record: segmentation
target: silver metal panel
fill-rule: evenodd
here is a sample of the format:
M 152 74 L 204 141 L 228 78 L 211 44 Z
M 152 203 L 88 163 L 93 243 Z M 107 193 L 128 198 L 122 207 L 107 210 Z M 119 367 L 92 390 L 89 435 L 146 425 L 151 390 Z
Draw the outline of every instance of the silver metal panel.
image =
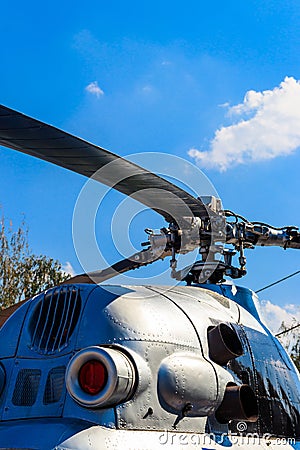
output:
M 116 407 L 118 426 L 122 429 L 134 429 L 149 430 L 172 429 L 178 420 L 178 413 L 169 411 L 163 407 L 159 398 L 158 385 L 158 378 L 159 368 L 163 360 L 168 356 L 180 351 L 185 351 L 187 347 L 174 344 L 161 343 L 157 342 L 145 342 L 131 341 L 129 342 L 124 342 L 129 351 L 133 350 L 140 355 L 141 359 L 146 362 L 146 368 L 144 364 L 140 364 L 139 370 L 141 383 L 132 399 L 127 402 Z M 204 432 L 207 419 L 202 417 L 185 417 L 180 420 L 176 426 L 178 430 L 187 431 L 191 431 L 196 430 Z M 200 353 L 200 348 L 194 351 Z M 149 409 L 154 412 L 149 415 Z
M 15 359 L 11 376 L 9 378 L 9 384 L 2 407 L 2 420 L 19 419 L 37 417 L 58 417 L 62 415 L 63 408 L 66 392 L 64 384 L 64 374 L 63 377 L 63 386 L 61 386 L 62 380 L 56 379 L 60 386 L 56 386 L 56 401 L 49 401 L 51 395 L 49 383 L 49 372 L 53 372 L 54 368 L 65 367 L 68 361 L 68 356 L 47 361 L 39 360 Z M 48 397 L 48 401 L 44 400 Z
M 29 300 L 28 302 L 24 303 L 20 308 L 16 310 L 10 318 L 4 324 L 0 329 L 0 341 L 6 344 L 0 346 L 0 359 L 5 358 L 13 357 L 16 353 L 21 331 L 22 331 L 23 324 L 26 314 L 31 303 Z
M 206 285 L 202 285 L 203 288 L 212 292 L 216 292 L 221 296 L 233 300 L 233 302 L 241 306 L 245 309 L 256 319 L 260 321 L 259 313 L 257 309 L 259 306 L 258 298 L 254 291 L 251 290 L 244 287 L 232 285 L 222 284 L 217 285 L 211 284 Z
M 300 448 L 299 444 L 292 441 L 280 442 L 273 441 L 267 437 L 264 439 L 258 439 L 244 438 L 240 436 L 218 436 L 213 437 L 208 434 L 192 433 L 187 433 L 171 431 L 127 431 L 117 430 L 115 431 L 104 429 L 100 427 L 91 427 L 66 440 L 57 446 L 55 450 L 104 450 L 108 449 L 127 450 L 160 450 L 165 449 L 172 450 L 185 449 L 190 450 L 194 449 L 203 450 L 223 450 L 228 447 L 234 450 L 248 449 L 255 450 L 295 450 Z
M 198 348 L 199 344 L 190 321 L 183 313 L 166 298 L 142 286 L 117 288 L 108 286 L 99 287 L 91 294 L 85 307 L 83 318 L 78 335 L 77 348 L 80 349 L 91 345 L 114 344 L 130 341 L 168 343 L 191 348 Z M 98 323 L 101 316 L 101 327 Z
M 189 318 L 190 323 L 194 328 L 194 332 L 201 346 L 203 358 L 209 358 L 209 354 L 207 336 L 207 331 L 208 327 L 221 322 L 232 322 L 236 323 L 239 318 L 239 311 L 236 305 L 228 299 L 221 296 L 211 295 L 209 291 L 195 287 L 189 288 L 177 286 L 173 289 L 166 291 L 159 286 L 151 287 L 155 292 L 160 293 L 169 299 L 173 304 L 177 306 L 180 311 Z

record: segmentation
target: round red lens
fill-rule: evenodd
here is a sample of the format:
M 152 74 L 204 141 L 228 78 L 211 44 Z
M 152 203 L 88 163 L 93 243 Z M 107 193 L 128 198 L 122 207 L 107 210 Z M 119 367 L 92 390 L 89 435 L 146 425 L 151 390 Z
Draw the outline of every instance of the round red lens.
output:
M 105 386 L 107 381 L 107 370 L 105 366 L 101 361 L 95 360 L 91 360 L 83 364 L 79 371 L 78 379 L 81 389 L 85 392 L 89 394 L 94 395 L 98 394 Z

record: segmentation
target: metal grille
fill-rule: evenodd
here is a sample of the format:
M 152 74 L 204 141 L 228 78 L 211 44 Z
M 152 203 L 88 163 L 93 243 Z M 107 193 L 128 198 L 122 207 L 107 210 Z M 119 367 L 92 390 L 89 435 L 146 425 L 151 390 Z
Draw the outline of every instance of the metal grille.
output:
M 73 332 L 78 321 L 81 309 L 81 299 L 79 289 L 72 286 L 62 286 L 48 291 L 43 297 L 34 311 L 30 322 L 29 329 L 32 337 L 31 342 L 31 348 L 40 353 L 45 354 L 53 353 L 59 351 L 68 344 L 69 339 Z
M 41 375 L 41 370 L 37 369 L 21 369 L 18 374 L 14 391 L 12 401 L 13 404 L 17 406 L 31 406 L 35 403 L 37 396 Z
M 44 393 L 43 402 L 45 405 L 55 403 L 59 401 L 61 397 L 63 390 L 64 385 L 65 369 L 64 365 L 59 367 L 55 367 L 49 371 L 47 379 Z

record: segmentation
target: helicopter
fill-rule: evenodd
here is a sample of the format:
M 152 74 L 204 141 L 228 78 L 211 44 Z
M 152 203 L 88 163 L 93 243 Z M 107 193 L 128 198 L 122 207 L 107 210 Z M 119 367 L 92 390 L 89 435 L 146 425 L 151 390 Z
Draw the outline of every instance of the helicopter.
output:
M 147 229 L 147 241 L 142 243 L 143 249 L 105 269 L 74 276 L 59 286 L 50 289 L 0 312 L 0 449 L 161 449 L 198 448 L 209 450 L 227 447 L 261 449 L 300 448 L 300 381 L 298 371 L 280 343 L 262 322 L 257 306 L 258 298 L 250 289 L 226 283 L 225 278 L 239 279 L 246 274 L 245 250 L 260 246 L 277 246 L 294 249 L 300 249 L 300 234 L 297 227 L 275 227 L 261 222 L 249 221 L 233 211 L 224 210 L 218 197 L 203 195 L 196 197 L 169 181 L 100 147 L 4 106 L 0 106 L 0 145 L 33 156 L 94 179 L 136 200 L 159 214 L 168 223 L 158 231 Z M 149 265 L 166 258 L 170 260 L 171 277 L 179 282 L 171 287 L 149 285 L 141 286 L 102 284 L 117 275 Z M 183 269 L 177 267 L 177 255 L 186 254 L 198 250 L 201 259 Z M 238 252 L 238 266 L 233 265 L 233 257 Z

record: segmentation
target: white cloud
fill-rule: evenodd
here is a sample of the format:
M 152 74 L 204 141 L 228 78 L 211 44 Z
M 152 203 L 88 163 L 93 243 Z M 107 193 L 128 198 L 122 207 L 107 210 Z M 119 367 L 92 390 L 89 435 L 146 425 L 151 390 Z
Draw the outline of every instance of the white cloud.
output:
M 279 331 L 282 324 L 284 321 L 284 325 L 289 328 L 300 323 L 300 305 L 290 304 L 286 305 L 283 307 L 274 304 L 268 300 L 261 302 L 260 303 L 260 314 L 261 318 L 271 331 L 275 334 Z M 286 340 L 291 339 L 291 335 L 292 334 L 288 333 L 284 336 L 283 334 L 282 343 L 286 344 Z
M 62 267 L 63 270 L 66 274 L 71 276 L 72 277 L 76 275 L 75 271 L 73 267 L 69 261 L 67 261 Z
M 92 82 L 86 86 L 85 90 L 90 93 L 94 95 L 98 98 L 104 95 L 104 91 L 100 88 L 97 81 L 93 81 L 95 82 Z
M 190 149 L 188 153 L 201 167 L 210 168 L 216 168 L 223 171 L 238 164 L 261 161 L 291 154 L 300 146 L 300 82 L 291 77 L 286 77 L 283 82 L 272 90 L 258 92 L 251 90 L 247 92 L 242 103 L 228 108 L 230 118 L 239 117 L 238 122 L 217 130 L 213 139 L 210 144 L 210 149 L 206 151 L 201 151 L 195 148 Z
M 151 85 L 146 85 L 142 87 L 142 91 L 145 93 L 150 93 L 154 90 L 153 89 Z
M 272 332 L 275 334 L 279 331 L 283 331 L 280 328 L 281 324 L 284 322 L 285 327 L 289 328 L 299 324 L 300 322 L 300 306 L 292 304 L 286 305 L 283 307 L 274 304 L 269 301 L 263 301 L 260 305 L 260 314 L 262 319 Z M 295 328 L 295 329 L 278 337 L 278 338 L 281 343 L 287 350 L 289 354 L 290 354 L 294 346 L 299 339 L 300 328 Z

